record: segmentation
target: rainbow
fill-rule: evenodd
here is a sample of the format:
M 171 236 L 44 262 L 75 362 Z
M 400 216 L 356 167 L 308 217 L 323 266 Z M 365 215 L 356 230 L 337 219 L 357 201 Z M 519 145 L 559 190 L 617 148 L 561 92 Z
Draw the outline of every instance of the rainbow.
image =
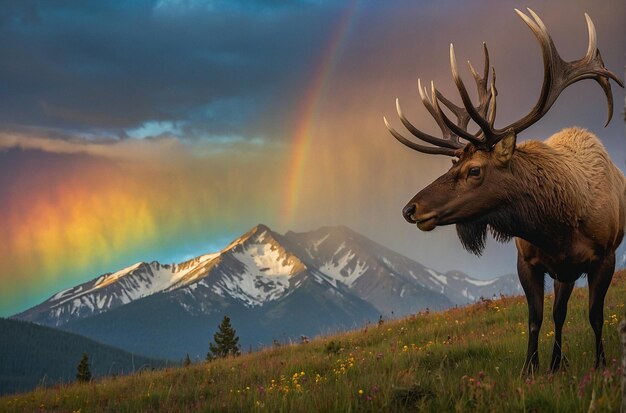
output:
M 310 145 L 313 129 L 321 102 L 327 91 L 329 77 L 332 73 L 342 49 L 356 11 L 358 0 L 352 0 L 339 20 L 327 45 L 322 54 L 304 98 L 298 113 L 291 151 L 289 158 L 286 189 L 281 215 L 284 226 L 291 228 L 293 224 L 298 204 L 300 191 L 302 184 L 303 171 Z
M 271 200 L 278 200 L 282 194 L 274 193 L 270 185 L 277 171 L 257 175 L 256 186 L 250 188 L 246 160 L 228 159 L 229 165 L 239 165 L 228 170 L 218 162 L 206 162 L 205 158 L 179 158 L 170 154 L 151 152 L 148 163 L 140 158 L 132 161 L 79 154 L 61 154 L 14 149 L 0 152 L 0 260 L 3 264 L 0 273 L 0 317 L 8 316 L 36 304 L 49 297 L 50 293 L 78 284 L 105 272 L 112 272 L 136 262 L 158 260 L 162 263 L 181 262 L 183 258 L 214 251 L 232 240 L 233 234 L 241 233 L 253 224 L 240 218 L 251 215 L 259 222 L 268 222 L 276 213 Z M 224 197 L 221 187 L 206 185 L 210 181 L 229 181 L 229 198 Z

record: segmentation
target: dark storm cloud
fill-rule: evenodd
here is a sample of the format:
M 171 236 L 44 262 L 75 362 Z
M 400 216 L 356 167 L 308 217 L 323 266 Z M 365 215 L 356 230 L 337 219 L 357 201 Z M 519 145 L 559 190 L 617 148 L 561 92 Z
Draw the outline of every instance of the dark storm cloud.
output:
M 0 13 L 0 94 L 0 121 L 6 128 L 13 125 L 45 127 L 123 137 L 127 136 L 127 131 L 139 128 L 147 122 L 168 122 L 191 138 L 228 134 L 259 135 L 256 125 L 267 116 L 289 119 L 297 99 L 303 92 L 320 44 L 325 41 L 336 16 L 331 7 L 321 3 L 288 1 L 164 1 L 112 2 L 88 1 L 42 2 L 21 0 L 3 3 Z M 291 125 L 279 122 L 265 134 L 279 134 Z

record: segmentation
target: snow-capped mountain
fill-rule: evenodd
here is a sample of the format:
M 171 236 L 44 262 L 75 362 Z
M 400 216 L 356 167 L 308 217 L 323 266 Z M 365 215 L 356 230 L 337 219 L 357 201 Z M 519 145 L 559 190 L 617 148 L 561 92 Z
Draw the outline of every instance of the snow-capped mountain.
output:
M 517 278 L 509 277 L 486 281 L 473 279 L 460 272 L 440 273 L 392 251 L 345 227 L 324 227 L 311 232 L 278 234 L 264 225 L 258 225 L 217 253 L 207 254 L 179 264 L 163 265 L 158 262 L 138 263 L 113 273 L 105 274 L 78 286 L 56 293 L 44 302 L 13 317 L 80 333 L 97 340 L 136 352 L 161 357 L 179 356 L 181 335 L 188 337 L 184 341 L 205 347 L 207 338 L 201 326 L 218 321 L 227 312 L 236 322 L 243 342 L 251 345 L 266 344 L 274 338 L 294 338 L 302 334 L 313 335 L 361 325 L 367 320 L 375 321 L 380 317 L 400 316 L 426 309 L 441 309 L 500 294 L 517 294 L 521 292 Z
M 215 293 L 223 297 L 229 296 L 238 300 L 247 306 L 257 306 L 280 298 L 298 286 L 298 282 L 293 282 L 292 277 L 303 271 L 307 268 L 298 257 L 286 249 L 280 236 L 263 225 L 259 225 L 229 245 L 218 257 L 213 271 L 206 273 L 205 277 L 198 283 L 187 283 L 186 289 L 191 292 L 199 285 L 209 288 Z
M 200 268 L 206 268 L 218 254 L 200 256 L 199 257 L 179 265 L 163 265 L 155 261 L 148 263 L 140 262 L 116 272 L 105 274 L 83 284 L 57 293 L 44 302 L 14 317 L 24 320 L 51 326 L 59 326 L 71 321 L 102 313 L 163 290 L 170 288 L 177 283 L 192 276 Z
M 459 271 L 450 271 L 445 273 L 447 284 L 446 295 L 454 302 L 461 305 L 478 300 L 482 297 L 487 298 L 499 297 L 501 295 L 523 295 L 523 290 L 517 274 L 510 274 L 489 280 L 480 280 L 472 278 L 465 274 Z
M 291 240 L 301 248 L 303 260 L 319 270 L 333 282 L 341 283 L 361 298 L 373 304 L 384 314 L 405 314 L 415 312 L 426 308 L 435 309 L 470 303 L 481 297 L 488 297 L 501 294 L 520 294 L 522 291 L 516 276 L 489 280 L 480 280 L 474 279 L 459 271 L 440 273 L 376 243 L 344 226 L 324 227 L 314 231 L 303 233 L 288 232 L 284 237 Z
M 220 296 L 229 296 L 238 300 L 247 306 L 259 305 L 281 297 L 288 289 L 290 276 L 303 269 L 303 265 L 296 256 L 289 254 L 274 238 L 275 234 L 263 225 L 259 225 L 233 242 L 220 253 L 203 255 L 179 264 L 162 264 L 156 261 L 149 263 L 140 262 L 116 272 L 105 274 L 78 286 L 57 293 L 41 304 L 15 316 L 20 319 L 50 326 L 59 326 L 73 321 L 105 312 L 159 292 L 173 291 L 179 288 L 184 288 L 186 292 L 191 293 L 198 289 L 207 289 Z
M 483 296 L 521 293 L 517 280 L 499 279 L 485 281 L 473 279 L 460 272 L 439 273 L 388 249 L 345 227 L 324 227 L 314 231 L 302 233 L 289 232 L 282 236 L 259 224 L 218 253 L 207 254 L 179 264 L 138 263 L 113 273 L 105 274 L 78 286 L 57 293 L 41 304 L 14 317 L 50 326 L 60 326 L 66 323 L 105 312 L 158 292 L 170 292 L 180 289 L 189 296 L 198 296 L 195 305 L 186 305 L 189 311 L 202 312 L 203 302 L 199 298 L 208 298 L 208 291 L 219 296 L 232 298 L 248 307 L 257 306 L 282 298 L 300 286 L 296 274 L 309 270 L 316 278 L 344 288 L 362 299 L 371 303 L 384 315 L 401 315 L 427 308 L 439 309 L 456 304 L 465 304 Z

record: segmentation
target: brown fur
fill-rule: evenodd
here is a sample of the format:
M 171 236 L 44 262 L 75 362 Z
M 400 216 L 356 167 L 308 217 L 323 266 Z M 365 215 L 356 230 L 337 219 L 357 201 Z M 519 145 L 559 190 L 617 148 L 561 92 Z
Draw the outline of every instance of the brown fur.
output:
M 608 247 L 615 243 L 615 237 L 609 236 L 619 227 L 624 228 L 625 199 L 623 195 L 626 187 L 626 181 L 622 173 L 612 162 L 602 143 L 592 133 L 580 128 L 567 128 L 552 136 L 544 143 L 533 141 L 521 143 L 516 150 L 518 155 L 513 157 L 514 162 L 518 162 L 521 181 L 530 185 L 530 193 L 538 207 L 552 210 L 555 217 L 575 228 L 579 226 L 579 220 L 592 220 L 594 231 L 600 235 Z M 609 228 L 602 223 L 612 220 L 616 224 Z M 545 172 L 536 172 L 539 167 Z
M 518 145 L 510 163 L 511 175 L 503 179 L 502 185 L 513 189 L 508 199 L 516 214 L 525 214 L 517 218 L 524 227 L 509 231 L 504 227 L 502 231 L 514 236 L 527 235 L 522 237 L 548 253 L 567 256 L 569 263 L 588 263 L 593 261 L 597 254 L 614 251 L 622 240 L 626 211 L 625 199 L 626 180 L 621 172 L 612 162 L 600 141 L 588 131 L 578 128 L 567 128 L 554 135 L 544 142 L 528 141 Z M 526 253 L 525 244 L 518 241 L 518 245 Z
M 482 252 L 488 230 L 500 242 L 515 237 L 518 253 L 518 273 L 529 304 L 529 344 L 525 366 L 533 370 L 538 366 L 537 343 L 543 315 L 544 275 L 549 274 L 555 281 L 555 338 L 551 366 L 554 371 L 561 366 L 561 333 L 569 299 L 575 280 L 587 273 L 589 280 L 590 321 L 596 336 L 596 365 L 606 362 L 602 343 L 603 303 L 615 267 L 615 250 L 622 241 L 626 219 L 626 178 L 612 162 L 602 144 L 592 133 L 580 128 L 567 128 L 543 142 L 529 140 L 515 147 L 515 135 L 508 136 L 490 150 L 479 149 L 468 143 L 450 170 L 416 195 L 404 209 L 405 218 L 427 232 L 440 225 L 456 224 L 458 235 L 464 247 L 475 254 Z

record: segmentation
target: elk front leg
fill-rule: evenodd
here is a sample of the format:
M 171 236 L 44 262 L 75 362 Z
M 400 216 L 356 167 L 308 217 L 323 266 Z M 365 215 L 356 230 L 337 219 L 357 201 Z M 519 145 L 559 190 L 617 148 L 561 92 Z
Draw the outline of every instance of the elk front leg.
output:
M 595 269 L 588 274 L 589 292 L 589 320 L 595 335 L 596 359 L 595 367 L 597 368 L 601 365 L 606 365 L 606 360 L 602 340 L 602 333 L 604 318 L 603 312 L 606 293 L 610 285 L 613 276 L 615 265 L 615 256 L 614 253 L 604 258 Z
M 538 339 L 543 317 L 544 281 L 544 273 L 543 269 L 532 265 L 525 259 L 521 253 L 518 253 L 518 260 L 517 264 L 518 270 L 518 275 L 526 296 L 528 304 L 528 346 L 524 369 L 528 373 L 532 373 L 537 370 L 539 364 L 538 347 Z
M 567 314 L 567 304 L 573 290 L 575 283 L 563 283 L 555 280 L 554 284 L 555 300 L 553 310 L 553 316 L 555 328 L 555 338 L 550 367 L 552 372 L 558 371 L 561 365 L 562 356 L 562 352 L 561 348 L 562 344 L 562 330 Z

